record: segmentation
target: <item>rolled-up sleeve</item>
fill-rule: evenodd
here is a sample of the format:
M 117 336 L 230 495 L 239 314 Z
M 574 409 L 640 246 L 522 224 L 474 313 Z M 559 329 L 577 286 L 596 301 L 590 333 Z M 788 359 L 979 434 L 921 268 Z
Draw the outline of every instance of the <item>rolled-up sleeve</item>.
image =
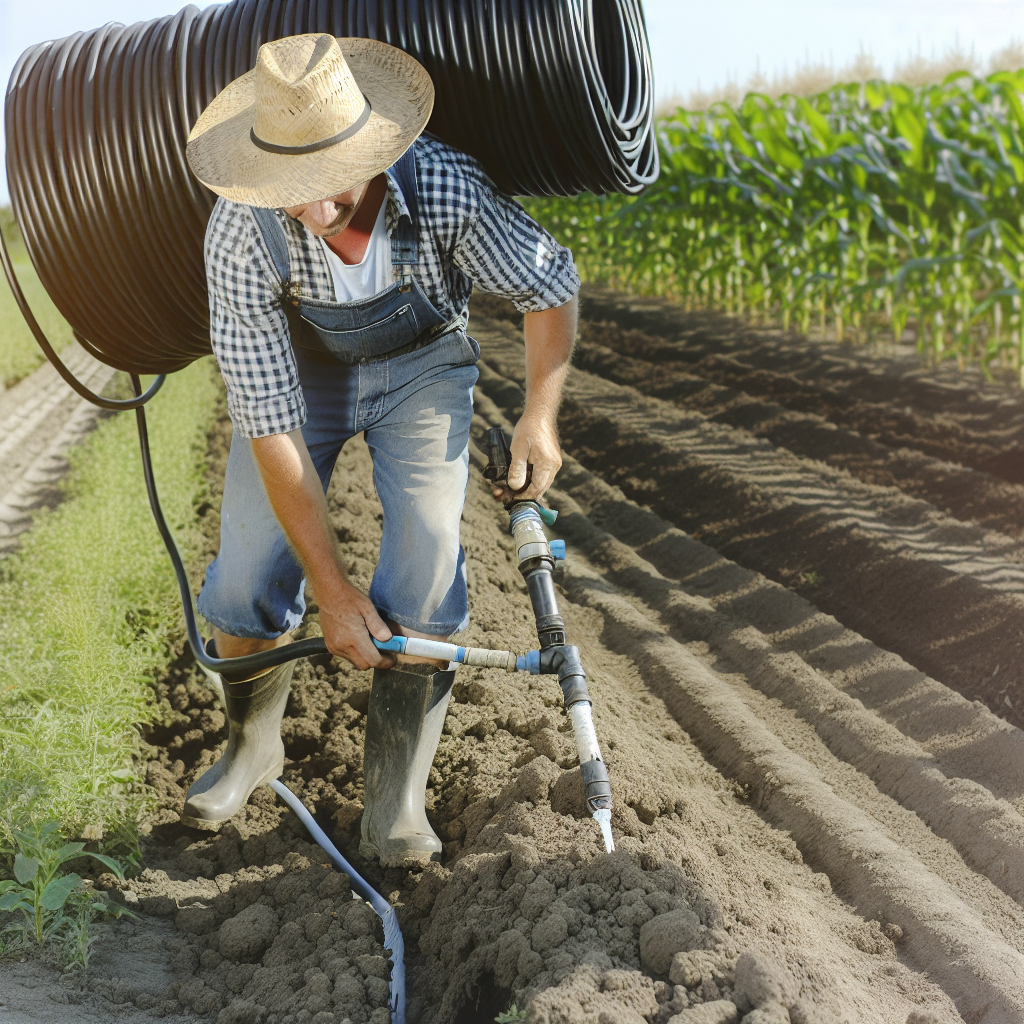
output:
M 211 344 L 227 389 L 228 408 L 234 428 L 244 436 L 254 438 L 291 431 L 304 425 L 306 409 L 292 352 L 287 318 L 279 303 L 276 274 L 258 238 L 255 223 L 248 207 L 219 199 L 208 223 L 205 241 L 205 260 L 209 300 Z
M 471 206 L 453 255 L 455 263 L 480 290 L 501 295 L 511 300 L 520 312 L 539 311 L 567 304 L 579 290 L 580 282 L 570 250 L 562 246 L 516 202 L 482 178 L 463 200 Z

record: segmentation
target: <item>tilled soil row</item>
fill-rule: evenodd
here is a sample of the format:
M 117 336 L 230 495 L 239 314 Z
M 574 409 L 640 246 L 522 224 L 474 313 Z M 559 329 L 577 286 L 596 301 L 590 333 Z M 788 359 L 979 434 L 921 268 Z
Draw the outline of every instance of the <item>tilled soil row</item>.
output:
M 993 530 L 961 521 L 898 489 L 869 483 L 685 405 L 654 398 L 591 372 L 573 369 L 560 422 L 565 446 L 593 471 L 725 555 L 803 593 L 818 606 L 869 639 L 1018 725 L 1024 720 L 1018 682 L 1024 675 L 1024 646 L 1019 625 L 1024 621 L 1024 565 L 1020 560 L 1020 542 Z M 510 409 L 521 399 L 522 345 L 511 323 L 479 318 L 473 324 L 483 348 L 483 380 Z
M 1007 483 L 995 476 L 904 448 L 894 449 L 852 430 L 841 428 L 818 415 L 794 411 L 770 400 L 755 398 L 740 389 L 712 383 L 696 374 L 622 354 L 621 332 L 606 325 L 587 324 L 574 360 L 576 366 L 616 382 L 632 386 L 646 394 L 703 413 L 709 420 L 744 430 L 800 457 L 821 461 L 871 485 L 897 488 L 904 494 L 921 499 L 961 521 L 973 521 L 1018 540 L 1016 545 L 1007 545 L 1007 557 L 1023 561 L 1020 541 L 1024 533 L 1024 485 Z M 594 337 L 602 337 L 616 348 L 596 342 Z
M 1005 386 L 987 384 L 976 370 L 960 374 L 952 362 L 938 368 L 923 368 L 917 355 L 908 345 L 883 350 L 809 341 L 797 334 L 758 328 L 719 313 L 686 313 L 677 304 L 654 298 L 635 298 L 586 285 L 582 294 L 582 315 L 591 322 L 608 321 L 627 331 L 622 352 L 640 359 L 688 368 L 707 380 L 779 403 L 790 410 L 815 414 L 895 449 L 905 448 L 985 472 L 1012 483 L 1024 484 L 1024 396 Z

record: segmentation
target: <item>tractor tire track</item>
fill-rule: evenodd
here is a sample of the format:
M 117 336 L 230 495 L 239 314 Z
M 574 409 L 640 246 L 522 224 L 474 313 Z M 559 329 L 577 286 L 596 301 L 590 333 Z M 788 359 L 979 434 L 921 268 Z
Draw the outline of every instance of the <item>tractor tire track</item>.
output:
M 0 557 L 18 547 L 20 536 L 30 527 L 36 510 L 60 501 L 59 483 L 68 469 L 66 453 L 91 430 L 102 413 L 96 406 L 74 394 L 49 363 L 45 363 L 28 377 L 0 395 Z M 67 366 L 87 387 L 100 392 L 117 372 L 93 358 L 76 343 L 63 352 Z

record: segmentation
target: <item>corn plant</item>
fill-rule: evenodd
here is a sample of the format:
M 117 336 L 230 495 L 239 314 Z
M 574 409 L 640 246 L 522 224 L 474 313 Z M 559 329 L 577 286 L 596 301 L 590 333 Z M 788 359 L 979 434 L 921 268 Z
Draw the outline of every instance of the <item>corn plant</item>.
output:
M 88 890 L 77 873 L 62 873 L 63 865 L 73 860 L 89 857 L 99 861 L 119 877 L 123 877 L 121 865 L 114 859 L 99 853 L 85 852 L 85 844 L 79 842 L 61 843 L 57 822 L 49 822 L 34 831 L 12 830 L 16 849 L 13 866 L 14 879 L 0 881 L 0 911 L 22 915 L 22 933 L 31 935 L 39 945 L 69 929 L 74 940 L 81 946 L 81 932 L 95 914 L 121 915 L 122 909 L 105 898 Z M 69 902 L 75 913 L 66 912 Z
M 879 82 L 840 86 L 814 97 L 747 95 L 737 108 L 721 102 L 702 113 L 681 110 L 659 123 L 662 170 L 659 180 L 638 197 L 582 195 L 574 198 L 530 200 L 531 213 L 572 249 L 585 278 L 680 299 L 688 308 L 716 308 L 806 331 L 826 331 L 839 340 L 899 339 L 910 326 L 920 349 L 932 358 L 978 359 L 986 368 L 995 358 L 1022 368 L 1021 292 L 1024 281 L 1024 72 L 999 72 L 983 79 L 957 73 L 935 86 L 915 87 Z

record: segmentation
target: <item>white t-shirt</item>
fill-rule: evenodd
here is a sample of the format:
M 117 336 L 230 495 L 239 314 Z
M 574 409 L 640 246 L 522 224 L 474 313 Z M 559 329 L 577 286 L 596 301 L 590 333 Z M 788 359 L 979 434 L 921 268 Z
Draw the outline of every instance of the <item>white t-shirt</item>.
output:
M 346 264 L 330 247 L 322 237 L 318 240 L 326 256 L 332 274 L 337 302 L 352 302 L 378 294 L 391 286 L 393 279 L 390 239 L 387 234 L 385 222 L 386 196 L 383 200 L 362 261 L 357 264 Z

